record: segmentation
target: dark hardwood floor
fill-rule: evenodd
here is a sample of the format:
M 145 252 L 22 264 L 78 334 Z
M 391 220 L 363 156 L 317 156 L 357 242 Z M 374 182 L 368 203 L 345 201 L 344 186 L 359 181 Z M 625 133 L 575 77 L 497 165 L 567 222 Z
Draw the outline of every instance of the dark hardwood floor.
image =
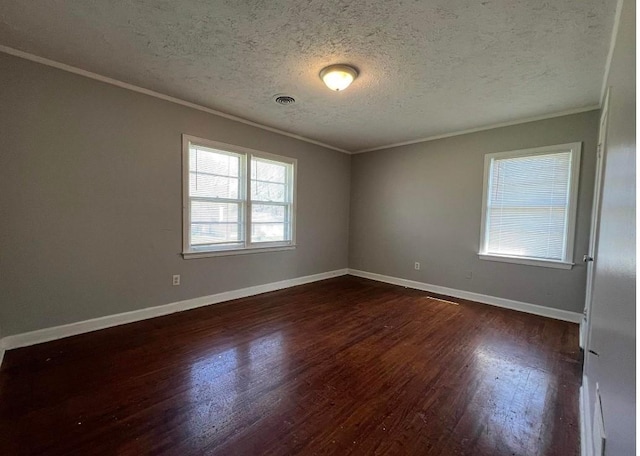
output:
M 0 373 L 0 455 L 296 455 L 579 455 L 578 393 L 581 369 L 577 325 L 459 300 L 457 305 L 431 299 L 427 293 L 346 276 L 7 352 Z

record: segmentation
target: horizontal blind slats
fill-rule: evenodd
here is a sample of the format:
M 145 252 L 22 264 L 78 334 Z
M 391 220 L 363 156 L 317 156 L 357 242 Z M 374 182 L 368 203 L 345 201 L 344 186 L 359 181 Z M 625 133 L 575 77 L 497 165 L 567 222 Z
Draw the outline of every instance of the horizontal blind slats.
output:
M 566 242 L 567 215 L 571 170 L 571 151 L 492 160 L 487 206 L 487 253 L 547 259 L 562 260 L 564 255 Z
M 232 202 L 227 200 L 238 200 L 241 196 L 241 158 L 238 154 L 192 145 L 189 151 L 189 196 L 192 198 L 190 202 L 190 237 L 192 246 L 216 245 L 221 244 L 238 243 L 243 241 L 242 202 Z

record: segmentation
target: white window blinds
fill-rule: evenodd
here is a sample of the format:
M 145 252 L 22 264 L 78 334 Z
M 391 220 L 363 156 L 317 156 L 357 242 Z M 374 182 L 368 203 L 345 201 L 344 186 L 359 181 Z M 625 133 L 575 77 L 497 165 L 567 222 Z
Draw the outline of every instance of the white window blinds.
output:
M 484 236 L 481 254 L 506 256 L 555 261 L 570 261 L 572 244 L 573 224 L 575 216 L 575 193 L 577 185 L 577 172 L 575 147 L 556 147 L 489 155 L 485 180 Z
M 243 227 L 243 190 L 242 185 L 243 157 L 237 154 L 208 148 L 191 144 L 189 158 L 190 233 L 192 246 L 201 247 L 219 245 L 242 244 L 244 240 Z

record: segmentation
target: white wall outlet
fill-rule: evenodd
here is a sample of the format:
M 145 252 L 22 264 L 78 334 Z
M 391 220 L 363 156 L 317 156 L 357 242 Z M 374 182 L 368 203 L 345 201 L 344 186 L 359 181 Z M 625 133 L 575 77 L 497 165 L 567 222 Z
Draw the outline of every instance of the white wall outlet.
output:
M 173 275 L 172 281 L 172 285 L 175 286 L 179 286 L 180 284 L 181 276 L 179 275 Z
M 415 262 L 414 265 L 414 269 L 416 270 L 420 270 L 420 264 L 419 262 Z

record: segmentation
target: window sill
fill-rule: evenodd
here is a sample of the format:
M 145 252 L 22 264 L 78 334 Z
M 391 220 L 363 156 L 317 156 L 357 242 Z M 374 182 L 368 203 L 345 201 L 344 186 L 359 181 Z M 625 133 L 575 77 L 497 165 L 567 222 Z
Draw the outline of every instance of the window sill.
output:
M 297 245 L 287 245 L 285 246 L 259 247 L 211 251 L 195 251 L 183 252 L 182 255 L 184 259 L 193 259 L 211 257 L 229 256 L 238 255 L 252 254 L 281 251 L 294 250 Z
M 574 265 L 574 263 L 559 261 L 535 259 L 511 256 L 504 256 L 489 254 L 485 254 L 479 253 L 479 259 L 484 260 L 511 263 L 542 267 L 570 270 Z

